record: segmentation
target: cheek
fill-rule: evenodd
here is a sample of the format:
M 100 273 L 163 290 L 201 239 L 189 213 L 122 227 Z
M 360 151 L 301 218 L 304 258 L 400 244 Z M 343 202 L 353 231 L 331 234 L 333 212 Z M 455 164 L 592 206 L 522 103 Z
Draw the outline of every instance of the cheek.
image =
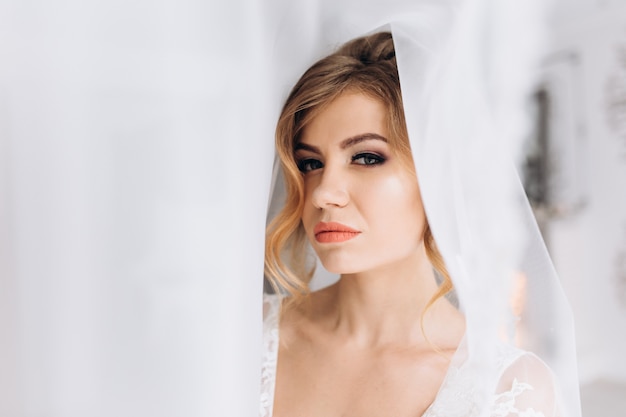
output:
M 363 184 L 364 190 L 364 194 L 368 196 L 369 202 L 372 207 L 385 208 L 390 211 L 404 212 L 405 211 L 415 211 L 422 208 L 419 189 L 415 180 L 411 181 L 410 179 L 397 176 L 390 176 L 380 180 Z
M 397 238 L 405 236 L 411 239 L 415 238 L 421 240 L 425 224 L 425 215 L 418 186 L 415 179 L 393 177 L 388 179 L 376 187 L 377 192 L 371 192 L 367 203 L 370 220 L 376 223 L 378 230 L 391 238 Z

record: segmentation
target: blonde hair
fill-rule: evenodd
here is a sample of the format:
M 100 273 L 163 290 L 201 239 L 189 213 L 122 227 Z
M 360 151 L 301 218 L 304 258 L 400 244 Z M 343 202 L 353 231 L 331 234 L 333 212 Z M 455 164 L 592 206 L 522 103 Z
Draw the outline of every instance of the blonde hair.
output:
M 378 100 L 387 107 L 387 125 L 391 147 L 406 163 L 407 169 L 414 170 L 403 108 L 400 86 L 392 37 L 389 32 L 382 32 L 350 41 L 334 53 L 320 60 L 307 70 L 293 88 L 285 103 L 278 121 L 276 131 L 276 147 L 283 171 L 286 189 L 286 199 L 284 207 L 267 227 L 265 254 L 265 275 L 275 291 L 288 293 L 294 301 L 309 293 L 308 284 L 314 272 L 314 266 L 307 265 L 306 248 L 306 238 L 301 221 L 304 202 L 304 190 L 303 179 L 294 159 L 294 150 L 303 130 L 314 117 L 338 96 L 347 91 L 358 91 Z M 452 289 L 452 282 L 428 225 L 425 226 L 424 239 L 427 256 L 442 278 L 439 288 L 427 305 L 426 309 Z

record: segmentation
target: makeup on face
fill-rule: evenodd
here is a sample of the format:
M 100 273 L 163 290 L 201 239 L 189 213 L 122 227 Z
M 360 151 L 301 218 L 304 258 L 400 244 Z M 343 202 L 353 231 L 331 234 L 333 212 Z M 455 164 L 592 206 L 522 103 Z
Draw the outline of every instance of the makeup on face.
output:
M 302 174 L 304 190 L 302 224 L 312 246 L 325 268 L 330 272 L 342 274 L 354 274 L 400 263 L 419 252 L 425 224 L 425 217 L 415 173 L 407 169 L 403 161 L 394 151 L 388 137 L 386 107 L 379 101 L 363 94 L 349 92 L 335 99 L 306 126 L 294 151 L 294 159 Z
M 383 164 L 387 159 L 386 152 L 382 152 L 377 149 L 382 147 L 375 142 L 378 141 L 387 144 L 388 140 L 380 134 L 368 132 L 356 135 L 343 140 L 338 145 L 338 150 L 349 152 L 351 163 L 355 165 L 359 165 L 367 167 Z M 317 147 L 304 142 L 299 142 L 295 147 L 295 160 L 299 170 L 304 174 L 320 169 L 324 167 L 324 162 L 323 153 Z
M 340 243 L 357 237 L 361 232 L 352 228 L 337 222 L 318 222 L 314 229 L 315 240 L 320 243 Z

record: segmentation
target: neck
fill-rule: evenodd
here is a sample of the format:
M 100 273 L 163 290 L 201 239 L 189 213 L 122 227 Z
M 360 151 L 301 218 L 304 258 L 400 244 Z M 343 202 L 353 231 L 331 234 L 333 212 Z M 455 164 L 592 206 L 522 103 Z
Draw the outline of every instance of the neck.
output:
M 383 268 L 362 273 L 342 275 L 333 292 L 333 316 L 336 330 L 358 345 L 374 347 L 375 346 L 415 344 L 425 341 L 421 326 L 421 320 L 425 307 L 437 290 L 437 286 L 432 267 L 423 249 L 415 255 Z

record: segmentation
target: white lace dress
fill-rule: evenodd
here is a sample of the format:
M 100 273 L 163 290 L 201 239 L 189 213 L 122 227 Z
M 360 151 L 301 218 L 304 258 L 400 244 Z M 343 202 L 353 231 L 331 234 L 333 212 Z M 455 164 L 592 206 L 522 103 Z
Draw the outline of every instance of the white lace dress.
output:
M 490 417 L 555 417 L 559 415 L 556 409 L 554 392 L 551 373 L 542 361 L 532 354 L 503 344 L 496 358 L 502 381 L 506 381 L 491 398 L 489 405 L 491 409 Z M 470 372 L 451 366 L 448 371 L 443 384 L 435 400 L 421 417 L 470 417 L 479 415 L 481 400 L 480 402 L 477 378 Z M 279 318 L 281 297 L 274 295 L 264 295 L 264 327 L 263 332 L 264 354 L 263 359 L 260 404 L 260 417 L 272 417 L 276 374 L 277 358 L 279 347 Z

